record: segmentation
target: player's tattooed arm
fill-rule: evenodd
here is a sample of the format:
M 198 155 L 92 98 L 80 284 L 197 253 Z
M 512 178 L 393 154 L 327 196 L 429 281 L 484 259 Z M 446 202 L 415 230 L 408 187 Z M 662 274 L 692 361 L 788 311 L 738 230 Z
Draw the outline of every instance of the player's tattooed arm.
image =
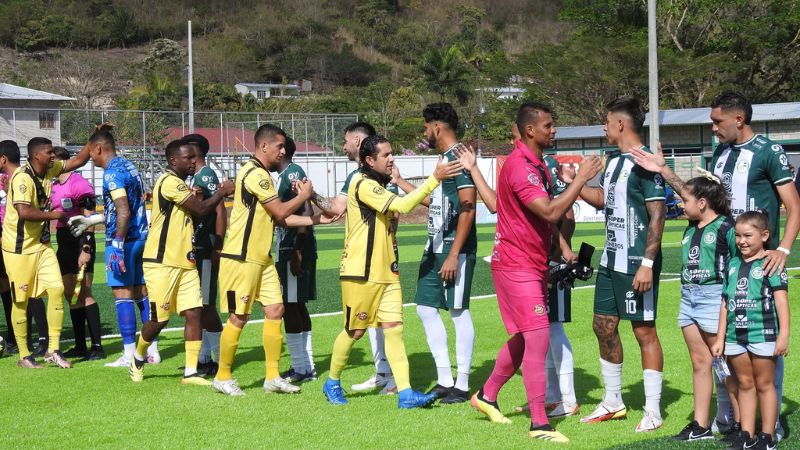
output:
M 663 201 L 658 200 L 645 203 L 650 220 L 647 235 L 644 257 L 653 260 L 656 258 L 661 247 L 661 243 L 665 222 L 665 210 Z
M 331 209 L 333 205 L 332 199 L 323 197 L 315 192 L 312 195 L 312 202 L 318 206 L 321 209 L 325 211 Z
M 648 171 L 661 174 L 665 181 L 672 186 L 675 192 L 681 196 L 685 188 L 685 183 L 667 164 L 663 154 L 663 149 L 659 142 L 658 148 L 655 152 L 651 153 L 641 148 L 632 149 L 631 153 L 636 164 Z
M 114 203 L 116 212 L 116 236 L 122 238 L 128 235 L 127 234 L 131 213 L 126 196 L 122 196 L 114 199 Z
M 619 317 L 595 314 L 593 320 L 593 328 L 598 341 L 601 358 L 606 361 L 616 364 L 621 363 L 623 358 L 623 350 L 618 331 Z

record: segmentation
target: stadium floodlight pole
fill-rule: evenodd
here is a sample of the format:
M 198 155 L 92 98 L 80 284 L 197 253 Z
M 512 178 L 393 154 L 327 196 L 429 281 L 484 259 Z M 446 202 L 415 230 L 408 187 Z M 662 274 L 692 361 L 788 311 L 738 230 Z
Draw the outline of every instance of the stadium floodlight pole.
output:
M 191 21 L 188 21 L 188 96 L 188 105 L 189 127 L 189 134 L 193 134 L 195 130 L 194 123 L 194 109 L 193 86 L 193 68 L 192 45 L 192 25 Z
M 656 11 L 656 0 L 648 0 L 648 49 L 649 71 L 649 87 L 650 121 L 649 125 L 650 147 L 653 151 L 658 148 L 659 136 L 659 114 L 658 91 L 658 69 L 657 46 Z

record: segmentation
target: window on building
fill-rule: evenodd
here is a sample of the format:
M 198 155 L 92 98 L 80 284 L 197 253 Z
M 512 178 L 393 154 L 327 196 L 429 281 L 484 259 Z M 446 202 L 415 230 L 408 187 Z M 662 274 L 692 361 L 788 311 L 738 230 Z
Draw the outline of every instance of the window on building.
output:
M 258 90 L 257 93 L 257 98 L 259 99 L 263 99 L 267 98 L 267 94 L 266 91 L 262 90 Z
M 40 129 L 55 129 L 55 112 L 49 111 L 40 111 L 39 116 L 39 123 Z
M 702 153 L 702 149 L 698 147 L 685 147 L 683 148 L 665 148 L 664 151 L 665 156 L 684 156 L 699 155 Z

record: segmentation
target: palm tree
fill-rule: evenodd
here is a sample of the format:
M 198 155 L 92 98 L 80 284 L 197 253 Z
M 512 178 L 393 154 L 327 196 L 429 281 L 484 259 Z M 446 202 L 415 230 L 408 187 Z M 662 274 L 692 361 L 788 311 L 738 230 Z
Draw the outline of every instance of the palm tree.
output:
M 459 46 L 455 44 L 443 50 L 434 47 L 427 52 L 421 62 L 419 68 L 423 75 L 423 79 L 427 88 L 440 96 L 441 101 L 445 101 L 448 96 L 455 97 L 460 104 L 465 104 L 471 95 L 470 86 L 470 67 L 466 62 Z

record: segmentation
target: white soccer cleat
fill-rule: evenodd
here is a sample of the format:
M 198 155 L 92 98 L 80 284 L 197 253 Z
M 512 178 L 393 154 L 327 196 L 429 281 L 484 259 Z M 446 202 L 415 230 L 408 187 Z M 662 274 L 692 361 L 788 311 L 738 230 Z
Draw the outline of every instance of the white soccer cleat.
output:
M 393 376 L 389 376 L 387 384 L 383 388 L 379 393 L 379 395 L 393 395 L 398 393 L 397 385 Z
M 233 379 L 222 381 L 218 380 L 215 378 L 212 383 L 212 388 L 218 392 L 230 396 L 243 396 L 246 394 L 241 389 L 235 379 Z
M 150 346 L 147 350 L 147 362 L 150 364 L 159 364 L 162 360 L 159 352 L 157 347 Z
M 583 423 L 597 423 L 610 420 L 620 419 L 626 417 L 627 413 L 627 410 L 624 404 L 621 404 L 617 407 L 610 407 L 601 402 L 595 410 L 589 415 L 583 417 L 579 420 Z
M 265 380 L 263 388 L 266 393 L 286 393 L 291 394 L 300 392 L 301 388 L 297 386 L 293 385 L 281 377 L 277 377 L 271 380 Z
M 576 403 L 570 405 L 563 402 L 557 402 L 559 403 L 553 404 L 551 408 L 547 408 L 547 416 L 551 418 L 564 417 L 577 415 L 579 411 L 579 405 Z
M 392 376 L 386 376 L 379 374 L 374 374 L 374 375 L 361 384 L 356 384 L 352 386 L 352 391 L 358 392 L 369 391 L 386 386 Z
M 635 432 L 646 432 L 653 431 L 661 427 L 663 423 L 663 419 L 651 411 L 645 410 L 644 415 L 640 422 L 637 426 Z
M 131 359 L 126 357 L 125 355 L 121 355 L 116 361 L 110 362 L 105 364 L 105 367 L 123 367 L 127 368 L 130 367 L 131 361 Z

